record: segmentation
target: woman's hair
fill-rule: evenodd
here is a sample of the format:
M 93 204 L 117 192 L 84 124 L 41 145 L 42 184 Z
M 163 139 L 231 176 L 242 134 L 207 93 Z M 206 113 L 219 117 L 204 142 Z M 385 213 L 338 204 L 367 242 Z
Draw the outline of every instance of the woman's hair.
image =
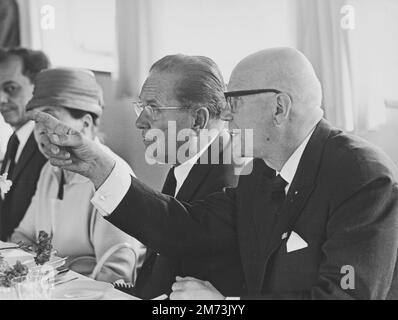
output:
M 70 114 L 73 119 L 81 119 L 87 114 L 91 116 L 93 120 L 93 132 L 94 136 L 100 140 L 103 143 L 105 139 L 105 135 L 101 132 L 99 130 L 100 121 L 100 117 L 97 115 L 93 113 L 81 110 L 68 108 L 64 109 Z
M 80 119 L 84 117 L 87 113 L 88 114 L 92 117 L 94 126 L 98 127 L 99 125 L 99 119 L 98 115 L 94 114 L 94 113 L 76 109 L 66 108 L 65 108 L 72 118 L 76 119 Z

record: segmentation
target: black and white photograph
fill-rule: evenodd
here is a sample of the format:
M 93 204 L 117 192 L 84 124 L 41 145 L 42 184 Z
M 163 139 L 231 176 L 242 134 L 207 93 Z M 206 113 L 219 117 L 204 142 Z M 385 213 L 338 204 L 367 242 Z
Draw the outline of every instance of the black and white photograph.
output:
M 63 301 L 75 300 L 134 301 L 136 307 L 146 304 L 145 316 L 204 317 L 210 316 L 247 318 L 254 313 L 249 300 L 398 300 L 398 0 L 0 0 L 0 299 L 18 306 L 18 300 Z

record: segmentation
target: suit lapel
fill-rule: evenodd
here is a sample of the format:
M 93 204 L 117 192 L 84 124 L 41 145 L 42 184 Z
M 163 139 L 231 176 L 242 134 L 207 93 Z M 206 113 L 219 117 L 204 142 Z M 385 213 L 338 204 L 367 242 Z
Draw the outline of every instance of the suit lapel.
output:
M 212 146 L 217 143 L 220 145 L 215 150 L 220 150 L 218 155 L 218 159 L 222 164 L 224 150 L 221 147 L 221 143 L 222 139 L 216 139 L 201 156 L 196 163 L 191 169 L 187 177 L 181 187 L 176 197 L 178 200 L 188 202 L 192 200 L 198 189 L 206 179 L 212 167 Z M 230 143 L 229 140 L 225 150 L 230 147 Z
M 297 171 L 290 187 L 284 203 L 281 210 L 275 227 L 272 231 L 271 235 L 265 249 L 262 253 L 262 263 L 260 281 L 259 285 L 257 289 L 261 291 L 266 270 L 269 259 L 274 251 L 278 249 L 283 240 L 281 236 L 285 233 L 290 234 L 293 229 L 295 223 L 298 219 L 313 191 L 316 186 L 316 179 L 321 162 L 324 147 L 331 131 L 331 127 L 325 120 L 321 120 L 315 130 L 305 149 L 299 164 Z
M 192 168 L 176 196 L 177 200 L 188 202 L 192 199 L 195 194 L 197 190 L 206 178 L 212 166 L 208 165 L 200 164 L 196 163 Z
M 34 155 L 37 150 L 37 146 L 33 133 L 32 133 L 29 138 L 22 152 L 18 162 L 17 163 L 14 170 L 12 180 L 17 180 L 18 177 Z

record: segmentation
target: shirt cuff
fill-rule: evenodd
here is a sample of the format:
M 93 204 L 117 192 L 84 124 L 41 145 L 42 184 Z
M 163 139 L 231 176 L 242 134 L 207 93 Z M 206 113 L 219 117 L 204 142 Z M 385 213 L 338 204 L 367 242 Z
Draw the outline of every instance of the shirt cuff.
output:
M 125 163 L 121 161 L 117 161 L 110 175 L 102 185 L 95 193 L 91 201 L 96 208 L 102 216 L 106 217 L 112 214 L 112 212 L 116 209 L 123 199 L 127 193 L 131 185 L 131 178 L 133 175 L 131 168 Z
M 226 297 L 225 300 L 241 300 L 241 298 L 239 297 Z

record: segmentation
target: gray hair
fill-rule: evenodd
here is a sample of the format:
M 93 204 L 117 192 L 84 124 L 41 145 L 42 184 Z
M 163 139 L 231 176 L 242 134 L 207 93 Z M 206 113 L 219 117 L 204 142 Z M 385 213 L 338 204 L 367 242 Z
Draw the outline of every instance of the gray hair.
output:
M 151 67 L 150 72 L 163 72 L 176 73 L 181 76 L 174 89 L 177 100 L 183 105 L 188 107 L 195 108 L 204 107 L 208 109 L 211 118 L 219 118 L 221 112 L 225 107 L 226 103 L 224 93 L 226 87 L 221 73 L 215 62 L 209 58 L 204 56 L 191 56 L 178 54 L 176 55 L 169 55 L 159 60 Z

